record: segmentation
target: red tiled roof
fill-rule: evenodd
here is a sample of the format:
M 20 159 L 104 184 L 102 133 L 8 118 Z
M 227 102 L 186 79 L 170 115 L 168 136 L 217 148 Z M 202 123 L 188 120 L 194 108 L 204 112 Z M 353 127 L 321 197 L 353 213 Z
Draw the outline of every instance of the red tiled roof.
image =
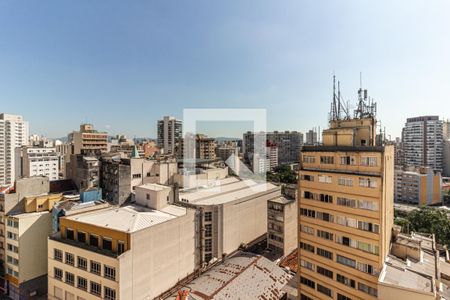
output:
M 297 273 L 298 267 L 298 254 L 297 250 L 295 250 L 287 256 L 281 260 L 280 265 L 280 266 L 285 268 L 289 268 L 292 272 Z

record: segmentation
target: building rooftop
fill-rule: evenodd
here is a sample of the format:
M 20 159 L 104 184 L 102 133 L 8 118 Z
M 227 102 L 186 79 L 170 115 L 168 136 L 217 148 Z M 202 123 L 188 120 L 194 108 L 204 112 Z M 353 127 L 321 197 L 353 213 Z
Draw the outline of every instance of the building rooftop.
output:
M 171 187 L 159 184 L 153 183 L 146 183 L 148 184 L 139 185 L 138 188 L 147 189 L 147 190 L 156 191 L 163 191 L 161 190 L 171 189 Z
M 151 209 L 137 205 L 129 205 L 122 207 L 112 207 L 95 211 L 66 217 L 67 219 L 72 220 L 105 228 L 110 228 L 119 231 L 131 233 L 171 220 L 186 213 L 186 208 L 167 208 L 161 211 Z
M 345 152 L 384 152 L 385 147 L 383 146 L 326 146 L 320 145 L 318 146 L 303 146 L 302 148 L 302 152 L 334 152 L 338 151 Z
M 268 200 L 271 202 L 282 204 L 283 204 L 283 205 L 292 203 L 296 201 L 295 199 L 288 199 L 284 197 L 279 197 L 277 198 Z
M 297 273 L 298 269 L 298 253 L 297 249 L 296 249 L 288 255 L 281 260 L 279 264 L 281 268 L 282 267 L 288 269 L 293 272 L 296 273 Z
M 17 214 L 11 214 L 8 216 L 18 219 L 22 219 L 39 216 L 42 215 L 51 213 L 47 210 L 46 211 L 36 212 L 28 212 L 30 213 L 21 212 Z
M 180 201 L 198 205 L 218 205 L 244 198 L 263 192 L 271 190 L 274 191 L 280 188 L 270 183 L 260 183 L 250 180 L 239 180 L 235 178 L 227 178 L 222 180 L 218 180 L 216 184 L 212 186 L 208 186 L 189 190 L 188 191 L 180 192 L 179 197 Z
M 209 299 L 253 299 L 278 300 L 285 292 L 281 291 L 293 276 L 284 271 L 274 263 L 264 257 L 249 253 L 239 252 L 224 262 L 212 268 L 186 285 L 194 299 L 204 300 Z M 168 299 L 175 299 L 175 296 Z

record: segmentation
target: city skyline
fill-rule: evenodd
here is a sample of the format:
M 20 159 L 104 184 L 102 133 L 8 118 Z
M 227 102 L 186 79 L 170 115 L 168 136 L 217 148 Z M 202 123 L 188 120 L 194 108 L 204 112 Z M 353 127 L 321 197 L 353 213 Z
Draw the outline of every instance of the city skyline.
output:
M 266 108 L 268 112 L 268 130 L 296 130 L 304 132 L 313 127 L 327 127 L 326 116 L 317 112 L 328 111 L 332 95 L 332 73 L 341 81 L 343 96 L 354 105 L 359 84 L 359 72 L 363 74 L 363 86 L 378 103 L 378 118 L 392 138 L 399 136 L 407 117 L 423 115 L 438 115 L 442 118 L 450 117 L 450 111 L 444 109 L 450 89 L 445 83 L 450 71 L 450 42 L 443 37 L 450 24 L 445 14 L 450 5 L 444 1 L 435 1 L 433 6 L 421 1 L 383 4 L 358 3 L 354 1 L 313 3 L 286 2 L 282 7 L 270 1 L 262 4 L 230 2 L 213 4 L 201 2 L 179 2 L 175 5 L 165 2 L 140 3 L 136 6 L 113 3 L 107 9 L 99 3 L 81 2 L 77 4 L 50 2 L 21 6 L 13 2 L 1 2 L 0 7 L 0 33 L 4 41 L 0 47 L 0 101 L 4 112 L 23 115 L 30 123 L 30 132 L 51 137 L 61 137 L 78 128 L 80 123 L 88 122 L 112 135 L 124 134 L 130 137 L 156 137 L 156 121 L 164 115 L 172 115 L 181 119 L 184 108 Z M 204 132 L 209 135 L 240 137 L 245 130 L 229 129 L 229 133 Z

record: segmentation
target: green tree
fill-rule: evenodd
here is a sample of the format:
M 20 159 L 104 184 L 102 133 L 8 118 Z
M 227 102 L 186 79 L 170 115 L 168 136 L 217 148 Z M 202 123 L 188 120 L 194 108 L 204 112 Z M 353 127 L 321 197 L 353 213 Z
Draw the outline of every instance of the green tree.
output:
M 444 210 L 428 207 L 420 207 L 422 208 L 413 211 L 408 214 L 406 218 L 410 224 L 410 231 L 434 234 L 438 243 L 444 245 L 450 245 L 450 221 L 447 214 Z

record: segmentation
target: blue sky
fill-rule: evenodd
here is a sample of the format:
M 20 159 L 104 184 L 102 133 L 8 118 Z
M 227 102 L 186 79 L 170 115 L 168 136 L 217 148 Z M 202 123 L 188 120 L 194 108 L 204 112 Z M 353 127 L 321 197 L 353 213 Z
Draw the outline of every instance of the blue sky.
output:
M 55 137 L 64 136 L 84 122 L 92 122 L 98 129 L 130 136 L 155 136 L 157 119 L 165 114 L 182 118 L 184 108 L 267 108 L 269 130 L 307 130 L 314 126 L 326 126 L 332 87 L 331 82 L 333 71 L 341 81 L 343 96 L 354 104 L 359 83 L 359 73 L 363 72 L 363 85 L 378 102 L 379 118 L 392 136 L 398 136 L 406 117 L 433 113 L 450 119 L 450 17 L 450 2 L 444 0 L 412 1 L 331 1 L 199 1 L 189 0 L 167 1 L 0 1 L 0 112 L 22 114 L 30 123 L 30 132 Z M 209 135 L 226 136 L 241 136 L 245 126 L 211 126 Z

